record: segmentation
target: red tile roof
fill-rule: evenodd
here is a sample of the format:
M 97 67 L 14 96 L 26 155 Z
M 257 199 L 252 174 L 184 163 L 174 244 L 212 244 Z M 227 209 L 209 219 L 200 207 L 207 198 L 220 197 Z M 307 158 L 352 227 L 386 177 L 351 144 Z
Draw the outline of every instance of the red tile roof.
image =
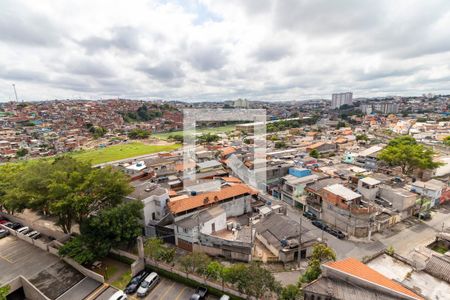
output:
M 410 297 L 414 299 L 424 299 L 400 284 L 388 278 L 369 267 L 356 259 L 351 257 L 339 261 L 326 263 L 324 266 L 347 274 L 351 276 L 356 277 L 371 283 Z
M 227 187 L 222 188 L 220 191 L 216 191 L 204 193 L 198 195 L 175 201 L 169 201 L 168 206 L 169 210 L 174 214 L 175 214 L 193 209 L 208 205 L 227 199 L 234 197 L 241 196 L 247 194 L 255 194 L 256 192 L 245 184 L 234 184 L 234 185 Z

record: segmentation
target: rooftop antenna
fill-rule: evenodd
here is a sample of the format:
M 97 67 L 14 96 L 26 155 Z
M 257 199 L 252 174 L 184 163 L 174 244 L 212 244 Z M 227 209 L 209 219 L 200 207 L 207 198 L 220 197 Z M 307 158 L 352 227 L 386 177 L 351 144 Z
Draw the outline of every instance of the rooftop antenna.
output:
M 12 84 L 14 91 L 15 95 L 16 103 L 18 103 L 18 98 L 15 85 L 14 83 Z

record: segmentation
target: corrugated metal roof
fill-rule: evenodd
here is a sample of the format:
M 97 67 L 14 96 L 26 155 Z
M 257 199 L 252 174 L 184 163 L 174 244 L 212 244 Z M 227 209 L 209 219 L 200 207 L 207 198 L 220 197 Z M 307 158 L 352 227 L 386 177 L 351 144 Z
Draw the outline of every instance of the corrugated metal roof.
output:
M 428 261 L 424 270 L 425 271 L 430 274 L 445 281 L 450 283 L 450 259 L 445 259 L 444 257 L 440 257 L 433 255 Z
M 352 200 L 361 197 L 361 195 L 347 188 L 341 184 L 333 184 L 335 185 L 328 186 L 324 188 L 326 190 L 345 199 L 346 200 Z

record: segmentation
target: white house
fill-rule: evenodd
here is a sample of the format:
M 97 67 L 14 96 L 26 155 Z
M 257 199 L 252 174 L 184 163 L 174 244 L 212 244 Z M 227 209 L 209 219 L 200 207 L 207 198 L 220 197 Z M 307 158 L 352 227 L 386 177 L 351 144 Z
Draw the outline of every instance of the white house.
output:
M 447 185 L 443 182 L 435 179 L 431 179 L 431 180 L 425 182 L 421 181 L 417 181 L 413 183 L 412 184 L 412 191 L 421 195 L 427 197 L 431 199 L 431 205 L 432 207 L 439 204 L 439 199 L 441 196 L 443 191 L 446 189 Z
M 169 199 L 168 193 L 166 189 L 157 184 L 146 182 L 138 184 L 132 193 L 126 197 L 127 199 L 143 201 L 142 202 L 144 205 L 143 214 L 144 212 L 144 219 L 145 225 L 148 225 L 151 221 L 155 221 L 159 220 L 165 216 L 168 212 L 166 208 L 166 205 Z

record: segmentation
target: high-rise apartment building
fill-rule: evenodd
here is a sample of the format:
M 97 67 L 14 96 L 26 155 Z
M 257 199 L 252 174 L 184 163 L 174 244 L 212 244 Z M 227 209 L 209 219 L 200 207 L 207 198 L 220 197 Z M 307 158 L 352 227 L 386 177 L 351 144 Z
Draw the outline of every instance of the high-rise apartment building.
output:
M 344 93 L 336 93 L 332 94 L 331 107 L 333 109 L 338 108 L 345 104 L 350 105 L 352 105 L 352 96 L 353 96 L 352 92 L 348 92 Z

